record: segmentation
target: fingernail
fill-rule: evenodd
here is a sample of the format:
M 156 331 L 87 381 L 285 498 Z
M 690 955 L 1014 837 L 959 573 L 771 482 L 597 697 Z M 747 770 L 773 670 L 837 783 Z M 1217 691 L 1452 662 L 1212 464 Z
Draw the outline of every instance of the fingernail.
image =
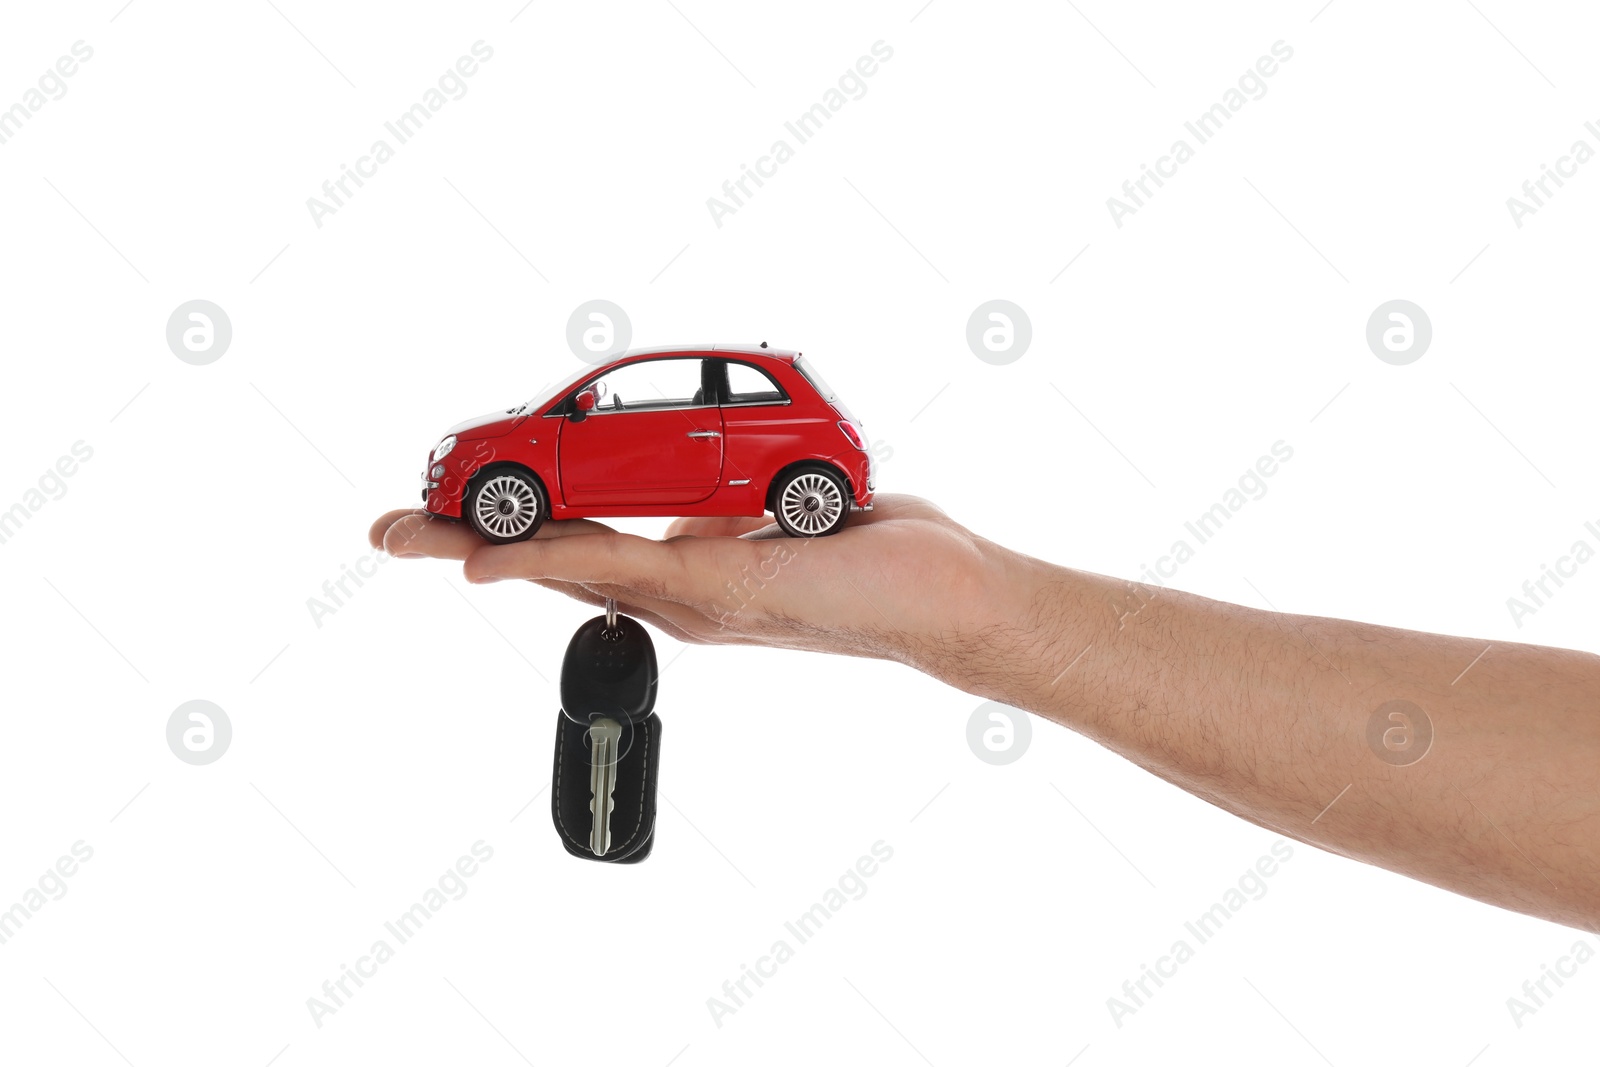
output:
M 409 559 L 424 558 L 424 554 L 420 553 L 403 552 L 401 553 L 396 553 L 393 558 L 402 559 Z
M 482 576 L 468 580 L 472 584 L 489 584 L 499 582 L 501 578 L 494 576 Z

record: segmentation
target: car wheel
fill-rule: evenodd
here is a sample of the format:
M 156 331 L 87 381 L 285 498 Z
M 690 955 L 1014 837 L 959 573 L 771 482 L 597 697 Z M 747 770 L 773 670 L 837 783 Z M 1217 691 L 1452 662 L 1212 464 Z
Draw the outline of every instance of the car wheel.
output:
M 820 467 L 802 467 L 782 475 L 774 488 L 773 511 L 777 523 L 790 536 L 810 538 L 832 534 L 842 528 L 851 513 L 851 497 L 843 480 L 839 475 Z
M 490 470 L 475 480 L 467 498 L 464 510 L 471 525 L 478 534 L 491 543 L 506 544 L 528 539 L 537 531 L 547 516 L 548 508 L 543 488 L 536 479 L 526 472 L 508 468 Z

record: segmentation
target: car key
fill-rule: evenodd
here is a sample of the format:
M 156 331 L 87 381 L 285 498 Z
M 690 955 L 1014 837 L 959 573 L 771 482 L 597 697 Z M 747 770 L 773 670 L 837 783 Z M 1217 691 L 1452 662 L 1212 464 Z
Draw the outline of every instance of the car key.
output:
M 619 745 L 623 731 L 623 726 L 612 718 L 600 717 L 591 721 L 589 728 L 589 741 L 591 749 L 590 801 L 591 821 L 590 850 L 598 857 L 603 857 L 609 851 L 611 842 L 610 821 L 614 805 L 613 796 L 615 790 L 618 762 L 620 758 Z
M 657 688 L 657 660 L 651 636 L 641 623 L 617 612 L 614 601 L 608 599 L 606 613 L 581 625 L 569 643 L 560 674 L 560 692 L 563 712 L 574 722 L 585 727 L 601 716 L 623 724 L 637 724 L 653 712 Z
M 617 612 L 614 600 L 607 599 L 605 614 L 583 623 L 568 644 L 560 678 L 561 709 L 558 718 L 551 812 L 565 849 L 576 856 L 611 863 L 637 863 L 649 854 L 653 835 L 661 724 L 654 712 L 658 670 L 652 639 L 642 624 Z

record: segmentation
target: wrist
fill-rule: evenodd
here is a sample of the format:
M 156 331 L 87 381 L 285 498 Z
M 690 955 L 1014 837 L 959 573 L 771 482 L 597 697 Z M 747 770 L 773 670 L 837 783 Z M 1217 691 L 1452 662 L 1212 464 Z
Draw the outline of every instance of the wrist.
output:
M 1047 706 L 1061 677 L 1083 665 L 1074 661 L 1091 642 L 1092 619 L 1100 618 L 1086 608 L 1088 575 L 1041 561 L 979 538 L 974 538 L 978 561 L 962 587 L 941 591 L 948 605 L 935 626 L 920 634 L 906 660 L 911 666 L 965 692 L 1022 708 L 1054 714 Z M 1114 615 L 1106 608 L 1100 621 L 1115 624 Z

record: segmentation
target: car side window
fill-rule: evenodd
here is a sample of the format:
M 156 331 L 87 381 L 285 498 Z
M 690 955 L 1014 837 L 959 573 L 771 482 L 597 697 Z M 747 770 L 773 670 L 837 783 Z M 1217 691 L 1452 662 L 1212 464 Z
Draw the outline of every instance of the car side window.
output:
M 611 371 L 590 385 L 599 394 L 593 414 L 690 408 L 707 405 L 702 380 L 702 360 L 698 358 L 668 358 L 626 364 Z
M 774 380 L 764 371 L 750 364 L 728 361 L 727 366 L 728 405 L 786 404 L 789 398 Z

